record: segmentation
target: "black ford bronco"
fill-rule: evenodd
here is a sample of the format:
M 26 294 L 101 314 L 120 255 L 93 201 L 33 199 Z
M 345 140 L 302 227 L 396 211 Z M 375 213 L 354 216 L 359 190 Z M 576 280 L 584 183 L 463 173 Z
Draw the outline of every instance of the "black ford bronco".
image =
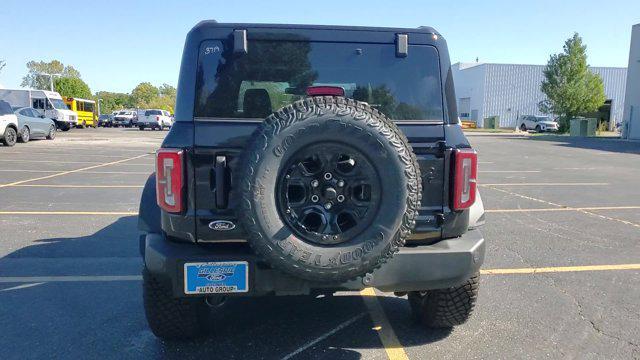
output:
M 207 310 L 231 296 L 315 295 L 370 287 L 408 297 L 413 316 L 429 327 L 450 327 L 467 321 L 477 297 L 480 266 L 484 258 L 484 238 L 477 228 L 484 220 L 484 211 L 476 187 L 477 157 L 461 130 L 457 116 L 454 89 L 446 41 L 433 28 L 423 27 L 417 29 L 253 24 L 224 24 L 204 20 L 187 35 L 180 73 L 174 124 L 156 155 L 156 172 L 149 177 L 143 192 L 139 211 L 140 249 L 144 258 L 143 289 L 146 316 L 153 333 L 164 339 L 191 338 L 204 333 Z

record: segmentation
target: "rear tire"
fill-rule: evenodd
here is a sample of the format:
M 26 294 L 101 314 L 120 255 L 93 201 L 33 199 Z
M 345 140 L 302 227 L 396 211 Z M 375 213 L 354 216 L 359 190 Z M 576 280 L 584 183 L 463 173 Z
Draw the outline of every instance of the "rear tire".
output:
M 526 132 L 527 132 L 527 128 L 525 124 L 523 124 L 525 123 L 521 124 L 520 129 L 521 131 Z
M 139 130 L 142 131 L 144 131 L 145 127 L 143 126 L 139 126 Z
M 19 141 L 22 143 L 27 143 L 30 139 L 30 131 L 28 127 L 26 126 L 24 126 L 20 134 Z
M 410 292 L 408 296 L 412 312 L 413 318 L 421 320 L 424 326 L 431 328 L 448 328 L 465 323 L 469 318 L 477 301 L 480 275 L 476 273 L 472 277 L 462 284 L 454 287 L 443 289 L 431 290 L 424 292 Z
M 208 308 L 203 298 L 175 298 L 170 287 L 161 282 L 155 277 L 145 268 L 143 271 L 143 299 L 146 317 L 150 328 L 157 337 L 167 340 L 181 340 L 197 338 L 206 334 L 206 321 L 208 313 Z
M 5 130 L 4 136 L 2 140 L 1 141 L 4 145 L 10 147 L 14 146 L 17 140 L 17 133 L 15 129 L 11 127 L 7 127 Z

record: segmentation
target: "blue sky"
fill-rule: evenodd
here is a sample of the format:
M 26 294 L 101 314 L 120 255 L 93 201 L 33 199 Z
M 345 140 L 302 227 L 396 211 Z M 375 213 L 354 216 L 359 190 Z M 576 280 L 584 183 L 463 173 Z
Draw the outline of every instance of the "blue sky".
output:
M 596 66 L 627 66 L 631 26 L 640 22 L 640 1 L 564 1 L 560 0 L 518 1 L 487 0 L 483 1 L 374 1 L 278 1 L 274 0 L 178 1 L 147 0 L 71 1 L 3 0 L 0 4 L 0 60 L 5 59 L 8 65 L 0 72 L 0 84 L 9 88 L 18 87 L 26 71 L 25 63 L 30 60 L 60 60 L 77 68 L 93 92 L 102 90 L 128 92 L 139 82 L 148 81 L 158 86 L 163 83 L 176 84 L 184 37 L 191 27 L 202 19 L 215 19 L 221 22 L 293 23 L 413 27 L 427 25 L 435 27 L 447 39 L 452 61 L 472 62 L 477 57 L 484 62 L 544 64 L 551 53 L 561 51 L 563 41 L 577 31 L 588 45 L 589 64 Z

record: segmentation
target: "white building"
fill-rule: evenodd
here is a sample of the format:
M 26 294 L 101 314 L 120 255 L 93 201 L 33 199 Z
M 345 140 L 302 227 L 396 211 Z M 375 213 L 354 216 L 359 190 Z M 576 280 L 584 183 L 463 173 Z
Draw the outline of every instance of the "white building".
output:
M 623 136 L 632 139 L 640 139 L 640 24 L 635 24 L 632 29 L 632 33 L 628 69 L 624 110 L 624 120 L 625 124 L 623 132 Z
M 543 78 L 544 65 L 500 64 L 486 63 L 457 63 L 452 66 L 457 100 L 459 117 L 463 120 L 475 120 L 480 128 L 483 124 L 483 119 L 492 116 L 500 116 L 500 127 L 515 127 L 517 116 L 522 115 L 543 115 L 538 109 L 538 103 L 546 98 L 540 89 Z M 622 120 L 627 68 L 603 67 L 590 67 L 593 72 L 601 75 L 604 81 L 605 93 L 611 104 L 610 125 Z

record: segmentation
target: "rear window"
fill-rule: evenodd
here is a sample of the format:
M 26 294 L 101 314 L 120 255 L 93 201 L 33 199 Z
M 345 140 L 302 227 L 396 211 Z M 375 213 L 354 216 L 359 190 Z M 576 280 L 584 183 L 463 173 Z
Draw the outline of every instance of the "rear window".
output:
M 0 100 L 0 116 L 10 114 L 14 113 L 9 103 L 5 101 Z
M 306 89 L 311 86 L 334 86 L 344 88 L 345 96 L 367 102 L 391 118 L 397 120 L 443 120 L 442 97 L 438 55 L 433 46 L 412 45 L 406 58 L 395 57 L 395 44 L 380 44 L 252 40 L 249 44 L 249 53 L 242 56 L 233 55 L 233 50 L 220 41 L 205 41 L 201 47 L 197 72 L 195 117 L 214 118 L 263 118 L 281 107 L 306 96 Z
M 145 116 L 158 115 L 162 115 L 162 112 L 159 110 L 148 110 L 146 111 L 145 112 Z

